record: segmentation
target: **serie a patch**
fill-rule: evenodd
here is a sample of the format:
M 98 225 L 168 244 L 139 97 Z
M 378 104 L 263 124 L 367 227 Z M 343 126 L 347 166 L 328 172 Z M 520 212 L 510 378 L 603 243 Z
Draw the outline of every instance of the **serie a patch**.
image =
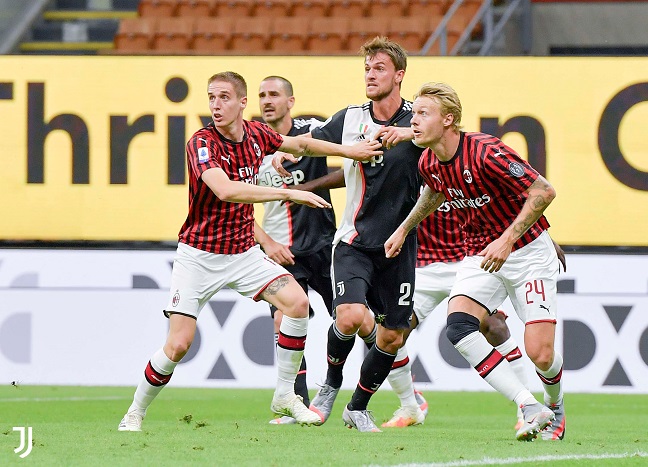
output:
M 199 149 L 198 147 L 198 159 L 199 163 L 204 163 L 209 161 L 209 153 L 208 148 L 204 147 L 200 147 Z

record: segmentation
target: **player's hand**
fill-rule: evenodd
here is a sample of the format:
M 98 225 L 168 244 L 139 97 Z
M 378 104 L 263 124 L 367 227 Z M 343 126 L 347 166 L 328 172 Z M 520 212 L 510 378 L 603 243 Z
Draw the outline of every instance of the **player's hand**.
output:
M 565 254 L 563 250 L 556 242 L 552 240 L 558 259 L 560 263 L 563 267 L 563 271 L 566 272 L 566 259 Z
M 291 154 L 280 151 L 277 151 L 274 156 L 272 161 L 272 165 L 275 170 L 283 177 L 288 177 L 292 175 L 283 167 L 282 163 L 287 160 L 294 163 L 298 162 L 298 158 Z
M 319 196 L 313 193 L 307 191 L 291 190 L 285 190 L 290 193 L 290 200 L 299 204 L 303 204 L 315 208 L 332 208 L 331 204 Z
M 400 142 L 413 140 L 414 134 L 411 127 L 382 126 L 374 136 L 374 139 L 381 141 L 384 148 L 390 149 Z
M 268 257 L 277 263 L 281 265 L 295 265 L 294 256 L 289 247 L 273 240 L 271 240 L 266 242 L 263 246 L 265 252 Z
M 485 256 L 480 266 L 484 270 L 491 273 L 496 272 L 500 270 L 511 253 L 513 245 L 502 238 L 498 238 L 484 248 L 477 256 Z
M 385 256 L 388 258 L 392 258 L 397 256 L 401 252 L 402 246 L 405 240 L 406 236 L 403 230 L 399 226 L 392 234 L 387 240 L 384 245 L 385 251 Z
M 374 157 L 382 155 L 384 153 L 381 149 L 382 146 L 380 142 L 376 140 L 364 140 L 353 145 L 348 147 L 349 149 L 347 152 L 347 157 L 353 160 L 360 161 L 368 161 Z

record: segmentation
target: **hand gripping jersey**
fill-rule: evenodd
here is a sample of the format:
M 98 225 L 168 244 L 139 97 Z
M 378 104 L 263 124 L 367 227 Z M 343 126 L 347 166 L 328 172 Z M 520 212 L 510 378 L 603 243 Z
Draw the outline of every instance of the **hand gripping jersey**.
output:
M 383 149 L 385 154 L 362 163 L 344 159 L 344 172 L 347 191 L 347 200 L 341 224 L 335 235 L 334 244 L 342 241 L 362 249 L 372 250 L 383 249 L 386 240 L 405 218 L 416 202 L 421 182 L 417 166 L 422 150 L 410 142 L 402 142 L 388 150 Z M 365 139 L 371 139 L 381 126 L 390 126 L 409 127 L 411 118 L 411 102 L 403 100 L 401 106 L 388 122 L 374 119 L 371 101 L 359 106 L 350 106 L 338 112 L 325 122 L 324 126 L 312 130 L 313 137 L 335 143 L 351 145 Z
M 264 203 L 264 214 L 262 227 L 273 240 L 289 246 L 294 255 L 300 256 L 305 255 L 318 251 L 325 246 L 331 244 L 336 227 L 333 209 L 317 209 L 291 202 L 272 201 Z M 284 168 L 290 173 L 291 177 L 281 177 L 272 166 L 273 154 L 265 157 L 259 171 L 258 184 L 262 186 L 279 187 L 286 187 L 290 185 L 298 185 L 328 174 L 327 157 L 301 157 L 297 163 L 287 161 L 283 163 Z M 287 136 L 295 136 L 305 134 L 324 123 L 315 119 L 293 119 L 293 124 Z M 317 190 L 317 194 L 329 202 L 331 201 L 329 190 Z
M 252 121 L 243 121 L 244 137 L 242 142 L 234 142 L 227 139 L 217 132 L 212 123 L 195 133 L 187 143 L 187 160 L 189 179 L 189 210 L 187 218 L 179 233 L 179 241 L 198 249 L 219 254 L 235 254 L 242 253 L 255 245 L 253 204 L 228 202 L 220 200 L 201 178 L 202 173 L 210 168 L 221 168 L 231 180 L 256 184 L 259 168 L 265 155 L 276 152 L 283 142 L 283 137 L 263 123 Z
M 461 132 L 459 145 L 456 154 L 447 162 L 440 161 L 430 149 L 426 149 L 420 161 L 419 167 L 425 181 L 433 191 L 444 193 L 446 199 L 437 210 L 444 214 L 453 210 L 466 234 L 465 247 L 466 255 L 476 255 L 495 239 L 499 237 L 518 215 L 527 197 L 525 192 L 539 176 L 538 172 L 518 156 L 516 152 L 494 136 L 476 132 L 470 133 Z M 547 219 L 542 215 L 513 246 L 515 250 L 531 242 L 550 226 Z

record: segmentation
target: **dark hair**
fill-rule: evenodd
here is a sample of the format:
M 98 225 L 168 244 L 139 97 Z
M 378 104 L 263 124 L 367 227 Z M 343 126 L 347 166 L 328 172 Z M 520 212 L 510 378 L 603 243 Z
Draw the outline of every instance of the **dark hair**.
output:
M 293 87 L 291 82 L 285 78 L 280 76 L 272 75 L 263 79 L 262 82 L 264 82 L 270 80 L 276 80 L 281 82 L 288 97 L 292 97 L 293 95 Z
M 360 49 L 360 54 L 365 57 L 373 57 L 381 51 L 390 57 L 395 67 L 396 71 L 402 70 L 405 71 L 407 66 L 407 53 L 399 44 L 383 36 L 377 36 L 363 44 Z

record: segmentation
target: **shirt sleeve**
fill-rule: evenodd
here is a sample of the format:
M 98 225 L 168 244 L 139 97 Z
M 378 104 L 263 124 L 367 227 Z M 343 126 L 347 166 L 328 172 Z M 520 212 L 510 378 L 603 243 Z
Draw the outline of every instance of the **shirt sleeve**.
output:
M 312 137 L 317 139 L 339 144 L 342 144 L 342 138 L 345 118 L 347 109 L 344 109 L 339 111 L 331 117 L 325 121 L 323 125 L 317 128 L 312 128 L 311 133 Z
M 211 168 L 219 168 L 221 167 L 218 161 L 217 154 L 218 150 L 214 142 L 209 135 L 195 133 L 186 144 L 187 157 L 189 169 L 195 173 L 197 178 L 201 177 L 202 173 Z
M 435 156 L 429 148 L 424 150 L 418 164 L 419 168 L 419 173 L 422 178 L 424 183 L 430 187 L 430 189 L 436 192 L 441 193 L 443 192 L 441 183 L 438 177 L 433 177 L 430 170 L 429 171 L 430 162 Z
M 529 164 L 524 160 L 511 148 L 500 142 L 500 144 L 490 146 L 485 153 L 483 161 L 485 171 L 489 176 L 498 180 L 509 191 L 519 195 L 526 191 L 538 177 L 539 173 Z

